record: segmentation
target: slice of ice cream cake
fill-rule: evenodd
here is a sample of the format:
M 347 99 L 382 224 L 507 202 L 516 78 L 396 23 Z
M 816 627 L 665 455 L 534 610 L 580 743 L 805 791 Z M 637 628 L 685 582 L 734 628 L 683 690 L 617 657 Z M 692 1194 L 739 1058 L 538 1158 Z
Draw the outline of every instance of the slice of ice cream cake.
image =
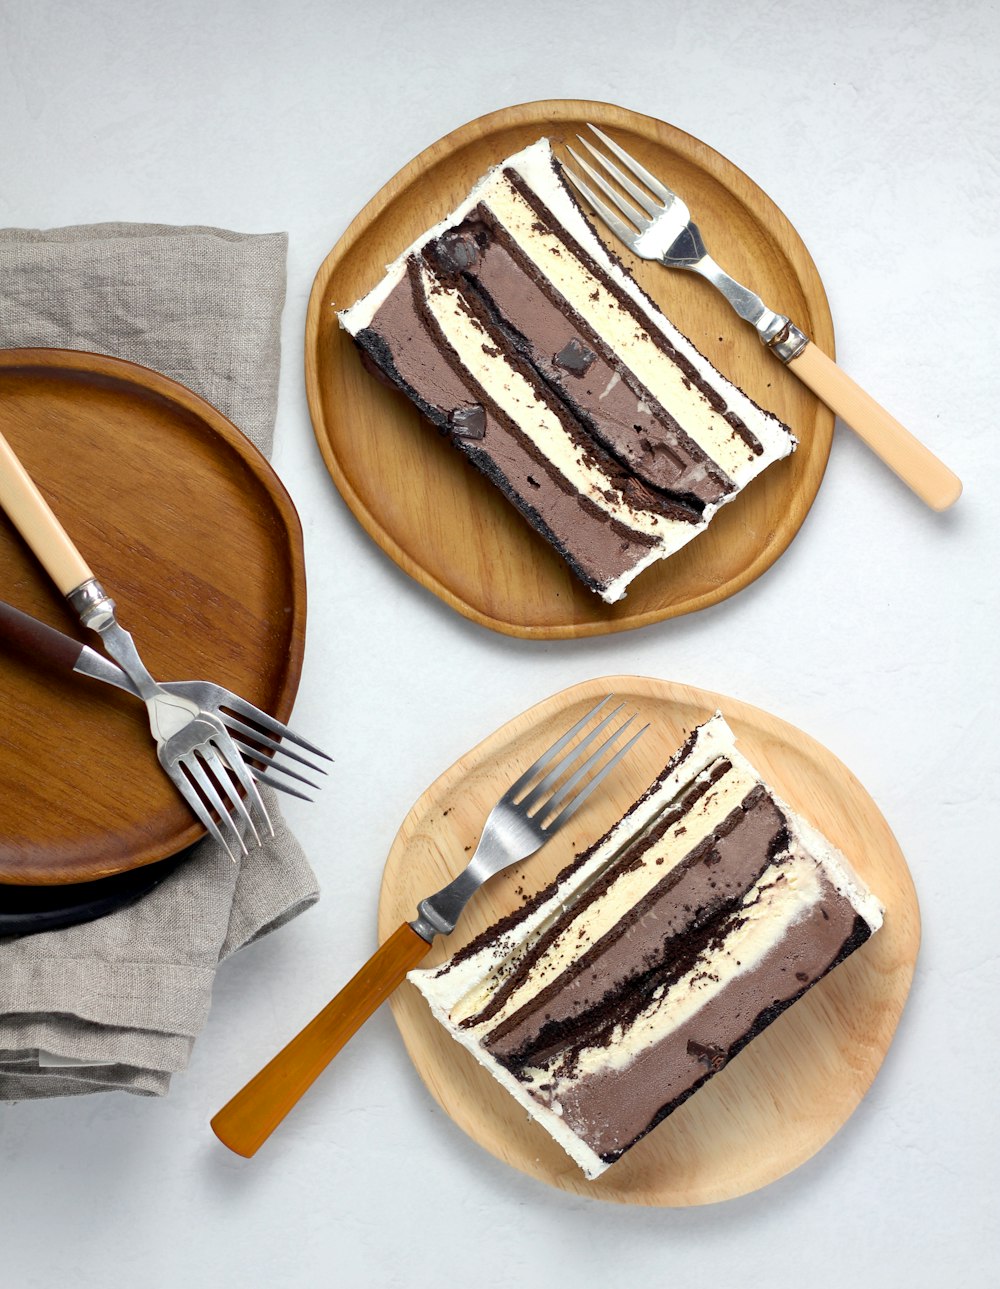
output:
M 760 472 L 795 448 L 789 429 L 725 378 L 659 310 L 597 237 L 561 176 L 547 140 L 542 139 L 493 168 L 457 208 L 398 258 L 371 292 L 338 316 L 372 366 L 410 399 L 502 491 L 530 524 L 556 548 L 583 582 L 609 602 L 618 601 L 639 572 L 683 547 Z
M 597 1176 L 689 1097 L 783 1011 L 880 928 L 883 910 L 840 852 L 776 796 L 734 745 L 734 736 L 721 714 L 698 727 L 647 791 L 611 829 L 525 906 L 496 924 L 441 966 L 409 974 L 437 1018 L 566 1150 L 590 1178 Z

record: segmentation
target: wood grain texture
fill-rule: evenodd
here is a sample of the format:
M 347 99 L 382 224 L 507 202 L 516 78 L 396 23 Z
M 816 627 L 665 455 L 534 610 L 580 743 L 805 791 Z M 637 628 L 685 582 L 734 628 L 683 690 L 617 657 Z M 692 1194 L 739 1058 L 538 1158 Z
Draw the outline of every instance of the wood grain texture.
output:
M 707 145 L 662 122 L 604 103 L 563 100 L 524 104 L 476 120 L 435 143 L 390 180 L 349 226 L 317 272 L 307 314 L 305 351 L 307 392 L 315 434 L 328 469 L 349 508 L 373 539 L 407 573 L 464 616 L 505 634 L 540 639 L 592 636 L 633 628 L 708 606 L 740 590 L 766 570 L 791 542 L 815 497 L 828 459 L 834 415 L 771 356 L 708 282 L 637 259 L 607 238 L 641 285 L 720 370 L 788 423 L 801 441 L 794 456 L 771 467 L 682 551 L 637 578 L 624 600 L 610 607 L 581 585 L 547 543 L 531 530 L 501 494 L 430 428 L 404 396 L 384 387 L 363 369 L 352 339 L 339 328 L 335 310 L 352 304 L 379 280 L 386 264 L 457 204 L 490 166 L 546 134 L 558 152 L 590 120 L 610 132 L 640 161 L 673 185 L 686 197 L 713 253 L 733 275 L 757 289 L 771 307 L 788 313 L 826 353 L 833 354 L 833 328 L 822 284 L 805 246 L 781 212 L 749 178 Z
M 885 925 L 871 940 L 780 1017 L 721 1072 L 600 1178 L 589 1183 L 565 1153 L 437 1023 L 416 988 L 407 982 L 391 997 L 391 1008 L 415 1067 L 438 1103 L 467 1134 L 497 1158 L 556 1187 L 603 1200 L 661 1206 L 697 1205 L 733 1197 L 770 1183 L 808 1159 L 842 1127 L 873 1081 L 890 1044 L 909 990 L 920 940 L 920 912 L 907 864 L 883 816 L 850 771 L 820 744 L 780 719 L 736 700 L 660 680 L 625 676 L 585 682 L 554 696 L 507 724 L 447 770 L 416 803 L 401 827 L 386 863 L 379 905 L 379 936 L 384 937 L 412 915 L 418 900 L 445 883 L 466 863 L 489 807 L 514 778 L 563 729 L 609 691 L 635 706 L 653 727 L 602 789 L 540 853 L 484 886 L 451 936 L 435 943 L 426 965 L 441 961 L 551 880 L 576 852 L 600 836 L 646 787 L 692 727 L 720 708 L 738 737 L 739 747 L 781 796 L 840 847 L 886 907 Z
M 305 621 L 305 587 L 301 532 L 293 504 L 265 458 L 221 413 L 180 384 L 145 368 L 113 358 L 73 351 L 0 350 L 0 429 L 109 593 L 151 673 L 161 680 L 203 678 L 219 682 L 284 720 L 289 716 L 301 669 Z M 159 766 L 144 707 L 133 698 L 83 677 L 59 674 L 6 652 L 0 639 L 0 710 L 4 715 L 0 752 L 0 882 L 31 884 L 86 882 L 162 859 L 195 842 L 204 832 Z M 100 640 L 85 631 L 5 515 L 0 514 L 0 575 L 4 599 L 95 648 Z

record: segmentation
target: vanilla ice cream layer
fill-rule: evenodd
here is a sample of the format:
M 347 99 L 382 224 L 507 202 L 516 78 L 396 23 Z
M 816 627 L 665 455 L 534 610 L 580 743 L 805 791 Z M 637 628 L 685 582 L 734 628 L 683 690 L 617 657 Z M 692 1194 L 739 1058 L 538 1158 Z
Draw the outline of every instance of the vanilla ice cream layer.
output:
M 741 804 L 758 782 L 756 776 L 731 766 L 677 822 L 643 852 L 641 865 L 624 868 L 604 893 L 568 918 L 565 928 L 532 965 L 531 972 L 523 982 L 511 992 L 500 1009 L 489 1013 L 488 1028 L 496 1027 L 575 964 L 660 883 L 702 841 L 710 836 Z M 466 1022 L 484 1008 L 501 983 L 495 973 L 450 1009 L 454 1023 Z
M 741 976 L 750 975 L 809 909 L 820 901 L 826 888 L 819 867 L 811 857 L 798 852 L 775 861 L 784 879 L 776 884 L 774 872 L 769 870 L 748 892 L 738 913 L 732 920 L 732 929 L 721 944 L 710 946 L 676 983 L 657 992 L 650 1004 L 624 1027 L 616 1028 L 609 1043 L 584 1049 L 574 1055 L 572 1075 L 560 1080 L 550 1069 L 524 1070 L 522 1076 L 530 1083 L 553 1082 L 552 1100 L 559 1101 L 569 1083 L 627 1067 L 639 1052 L 660 1042 Z
M 671 520 L 660 513 L 638 509 L 628 504 L 619 492 L 610 487 L 607 474 L 593 462 L 592 454 L 577 442 L 532 386 L 504 357 L 489 334 L 469 311 L 459 293 L 444 286 L 421 264 L 421 277 L 426 307 L 462 365 L 480 388 L 573 488 L 607 516 L 671 549 L 690 538 L 699 528 L 686 521 Z
M 537 215 L 525 198 L 507 182 L 497 182 L 484 194 L 481 200 L 533 265 L 551 283 L 573 309 L 663 407 L 668 408 L 682 430 L 739 485 L 758 472 L 757 455 L 687 375 L 656 342 L 651 333 L 638 329 L 632 316 L 624 312 L 616 296 L 579 258 L 567 255 L 559 234 L 542 226 Z

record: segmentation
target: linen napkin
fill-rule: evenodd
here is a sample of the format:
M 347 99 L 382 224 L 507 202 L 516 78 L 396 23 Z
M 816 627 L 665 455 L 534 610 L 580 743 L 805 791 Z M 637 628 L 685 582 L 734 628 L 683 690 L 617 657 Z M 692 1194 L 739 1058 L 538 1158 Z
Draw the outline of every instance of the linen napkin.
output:
M 145 1095 L 166 1094 L 172 1074 L 186 1069 L 196 1037 L 206 1022 L 216 972 L 221 960 L 305 910 L 319 898 L 316 879 L 301 849 L 284 824 L 273 792 L 263 789 L 276 836 L 237 864 L 209 839 L 144 898 L 88 924 L 21 937 L 0 937 L 0 1099 L 10 1100 L 115 1090 Z M 0 347 L 58 347 L 110 354 L 154 368 L 201 394 L 236 424 L 267 455 L 271 450 L 276 410 L 287 243 L 286 234 L 246 235 L 214 228 L 108 224 L 40 231 L 0 229 Z

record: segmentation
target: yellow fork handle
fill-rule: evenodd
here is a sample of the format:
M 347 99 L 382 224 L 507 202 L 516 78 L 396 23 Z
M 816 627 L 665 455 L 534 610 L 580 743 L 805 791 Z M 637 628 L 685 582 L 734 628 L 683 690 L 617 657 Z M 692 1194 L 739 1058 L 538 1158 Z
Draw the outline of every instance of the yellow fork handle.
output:
M 352 1036 L 430 950 L 430 944 L 405 923 L 397 929 L 329 1004 L 214 1116 L 210 1126 L 222 1142 L 234 1152 L 248 1158 L 254 1154 Z

